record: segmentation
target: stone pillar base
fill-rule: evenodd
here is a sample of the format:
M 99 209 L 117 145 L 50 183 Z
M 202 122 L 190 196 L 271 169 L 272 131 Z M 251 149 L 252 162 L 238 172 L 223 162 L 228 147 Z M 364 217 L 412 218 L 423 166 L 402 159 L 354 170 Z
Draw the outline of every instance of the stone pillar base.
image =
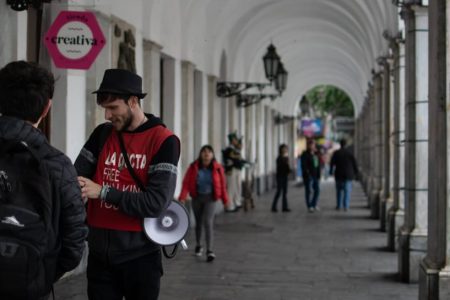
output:
M 367 175 L 365 185 L 365 189 L 367 197 L 367 207 L 370 208 L 371 206 L 371 199 L 372 183 L 373 180 L 372 179 L 369 175 L 368 177 Z
M 419 300 L 439 300 L 450 299 L 450 271 L 449 266 L 442 270 L 439 270 L 433 267 L 429 266 L 426 260 L 423 260 L 420 266 L 419 283 Z
M 417 283 L 419 280 L 419 270 L 420 264 L 422 260 L 426 255 L 427 243 L 427 236 L 422 234 L 415 233 L 414 231 L 410 233 L 402 228 L 400 231 L 398 248 L 399 246 L 398 259 L 398 265 L 400 280 L 407 283 Z
M 393 207 L 392 207 L 388 210 L 387 217 L 387 247 L 389 251 L 393 251 L 393 252 L 397 250 L 397 241 L 400 229 L 404 221 L 404 211 Z
M 382 191 L 381 190 L 379 200 L 380 198 L 380 229 L 382 232 L 386 232 L 387 228 L 388 216 L 388 212 L 391 207 L 392 207 L 393 203 L 392 199 L 390 198 L 385 198 L 383 197 L 384 191 Z
M 371 213 L 371 218 L 375 219 L 379 219 L 380 215 L 380 191 L 378 190 L 372 190 L 369 197 Z

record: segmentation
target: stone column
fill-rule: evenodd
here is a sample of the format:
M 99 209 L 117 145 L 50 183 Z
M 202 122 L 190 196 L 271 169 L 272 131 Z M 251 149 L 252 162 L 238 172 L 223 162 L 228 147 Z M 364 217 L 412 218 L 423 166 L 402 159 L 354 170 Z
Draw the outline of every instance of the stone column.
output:
M 372 151 L 371 170 L 373 171 L 372 176 L 372 184 L 369 197 L 370 197 L 371 218 L 378 219 L 380 216 L 380 199 L 382 179 L 382 167 L 383 163 L 382 156 L 382 79 L 380 73 L 375 73 L 373 80 L 374 85 L 373 87 L 372 114 L 373 118 L 371 123 L 372 129 Z
M 368 203 L 368 207 L 371 208 L 372 206 L 371 199 L 372 201 L 371 193 L 374 182 L 375 166 L 374 168 L 375 156 L 375 140 L 374 138 L 375 134 L 374 127 L 373 123 L 375 118 L 374 116 L 375 112 L 374 105 L 374 87 L 372 83 L 369 85 L 367 103 L 367 119 L 366 123 L 367 133 L 367 160 L 367 180 L 366 187 L 368 198 L 367 196 Z
M 177 67 L 175 59 L 168 56 L 163 56 L 162 65 L 162 88 L 161 117 L 168 129 L 175 130 L 176 128 L 176 123 L 175 116 L 177 115 L 176 108 L 176 100 L 177 96 L 176 91 L 176 81 Z
M 271 188 L 277 187 L 276 186 L 276 177 L 275 179 L 276 171 L 276 165 L 275 161 L 277 156 L 278 150 L 278 145 L 280 129 L 279 128 L 280 125 L 275 122 L 275 119 L 278 114 L 278 112 L 273 109 L 271 109 L 271 114 L 270 118 L 272 119 L 272 123 L 273 125 L 271 131 L 272 138 L 272 142 L 270 146 L 271 152 L 271 156 L 272 166 L 270 174 L 271 182 Z
M 181 86 L 182 112 L 181 116 L 182 118 L 181 123 L 182 129 L 180 138 L 181 142 L 181 156 L 180 158 L 183 166 L 188 166 L 190 162 L 192 162 L 196 156 L 194 153 L 194 93 L 194 76 L 195 66 L 191 62 L 187 61 L 181 61 Z
M 406 75 L 406 107 L 405 158 L 406 162 L 405 171 L 406 176 L 405 187 L 405 216 L 399 239 L 399 269 L 401 280 L 407 282 L 418 282 L 419 265 L 426 252 L 427 244 L 427 208 L 428 186 L 428 57 L 428 15 L 427 8 L 416 6 L 403 8 L 403 12 L 407 34 L 405 47 L 406 61 L 405 69 Z
M 204 77 L 201 71 L 196 70 L 194 73 L 194 126 L 193 130 L 194 140 L 194 155 L 197 155 L 200 149 L 203 145 L 208 143 L 207 138 L 207 102 L 204 96 L 203 89 L 203 82 Z M 216 153 L 216 158 L 221 162 L 220 149 L 214 149 Z
M 368 138 L 368 129 L 367 125 L 369 117 L 368 112 L 369 101 L 367 96 L 364 102 L 361 113 L 359 118 L 360 122 L 360 144 L 361 142 L 360 149 L 360 156 L 358 159 L 358 164 L 362 183 L 366 196 L 368 193 L 368 187 L 369 177 L 368 172 L 369 172 L 368 168 L 369 158 L 368 158 L 370 146 Z
M 393 68 L 394 84 L 394 91 L 393 95 L 394 109 L 394 120 L 392 137 L 393 141 L 393 154 L 394 158 L 393 163 L 393 192 L 392 190 L 393 205 L 388 213 L 388 238 L 387 245 L 389 250 L 395 251 L 397 247 L 397 240 L 400 227 L 403 223 L 404 213 L 404 200 L 405 156 L 404 146 L 405 114 L 404 103 L 405 105 L 404 88 L 405 71 L 404 66 L 405 62 L 404 51 L 404 43 L 402 42 L 393 46 L 394 64 Z
M 255 119 L 256 129 L 256 151 L 254 171 L 256 191 L 258 195 L 262 193 L 266 190 L 265 180 L 262 176 L 264 175 L 265 159 L 264 161 L 265 153 L 265 149 L 264 144 L 265 146 L 266 135 L 264 130 L 265 118 L 264 110 L 264 106 L 261 102 L 256 105 L 256 116 L 255 114 L 256 120 Z
M 148 40 L 143 40 L 143 61 L 144 65 L 143 84 L 143 89 L 148 93 L 143 102 L 143 108 L 145 112 L 153 114 L 157 116 L 161 116 L 161 52 L 162 46 Z
M 382 74 L 382 97 L 381 95 L 382 103 L 382 125 L 381 123 L 382 131 L 382 146 L 381 150 L 382 172 L 382 188 L 380 198 L 380 231 L 386 231 L 387 213 L 392 205 L 392 201 L 390 187 L 390 164 L 391 160 L 390 153 L 390 140 L 391 132 L 390 127 L 391 123 L 390 116 L 391 114 L 390 109 L 391 93 L 390 88 L 391 84 L 390 65 L 387 59 L 383 59 L 382 66 L 383 67 Z
M 272 188 L 272 184 L 271 177 L 273 163 L 272 148 L 273 141 L 274 137 L 272 133 L 274 126 L 273 122 L 272 111 L 269 106 L 264 107 L 265 120 L 264 129 L 264 133 L 266 137 L 265 142 L 265 157 L 264 155 L 265 163 L 265 167 L 264 171 L 266 191 Z
M 210 75 L 208 78 L 208 129 L 209 127 L 208 136 L 208 141 L 213 147 L 216 151 L 221 150 L 222 146 L 223 137 L 221 135 L 221 127 L 220 129 L 221 121 L 221 113 L 220 109 L 221 107 L 220 100 L 227 101 L 229 99 L 225 100 L 221 99 L 216 96 L 216 89 L 217 77 Z
M 419 279 L 419 300 L 435 299 L 439 300 L 450 299 L 450 214 L 449 176 L 450 172 L 449 159 L 450 152 L 449 143 L 450 139 L 449 130 L 449 112 L 450 100 L 447 88 L 450 84 L 449 67 L 448 69 L 449 55 L 448 37 L 449 27 L 447 16 L 450 12 L 448 2 L 444 0 L 430 1 L 429 10 L 429 27 L 430 31 L 429 42 L 429 150 L 428 160 L 429 164 L 428 223 L 428 247 L 426 257 L 421 263 Z
M 0 69 L 8 63 L 15 60 L 22 59 L 26 60 L 27 52 L 26 54 L 27 44 L 26 46 L 27 38 L 27 12 L 25 11 L 20 12 L 14 11 L 4 0 L 0 5 L 0 18 L 2 21 L 2 25 L 0 28 L 0 44 L 2 48 L 0 52 Z

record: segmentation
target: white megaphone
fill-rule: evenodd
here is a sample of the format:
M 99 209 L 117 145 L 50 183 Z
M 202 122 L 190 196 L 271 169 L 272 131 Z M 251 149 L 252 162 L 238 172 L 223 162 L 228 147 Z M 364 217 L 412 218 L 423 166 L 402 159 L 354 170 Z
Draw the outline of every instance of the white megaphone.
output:
M 144 218 L 143 225 L 145 233 L 150 240 L 162 246 L 164 255 L 168 258 L 174 257 L 179 243 L 181 244 L 182 248 L 186 250 L 188 248 L 184 238 L 187 233 L 189 226 L 189 216 L 187 210 L 180 202 L 173 200 L 167 209 L 157 218 Z M 170 246 L 175 244 L 175 246 L 171 254 L 167 253 L 165 246 Z

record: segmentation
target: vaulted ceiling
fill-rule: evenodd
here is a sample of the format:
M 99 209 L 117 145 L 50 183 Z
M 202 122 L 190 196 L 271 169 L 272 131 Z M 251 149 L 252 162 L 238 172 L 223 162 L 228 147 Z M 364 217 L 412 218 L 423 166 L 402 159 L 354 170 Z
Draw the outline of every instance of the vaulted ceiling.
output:
M 265 81 L 262 60 L 268 45 L 273 42 L 289 74 L 288 87 L 282 98 L 271 104 L 283 113 L 292 115 L 302 95 L 315 86 L 321 84 L 332 84 L 344 90 L 351 98 L 358 114 L 366 95 L 368 83 L 372 79 L 371 70 L 377 69 L 376 58 L 388 51 L 387 42 L 381 34 L 386 30 L 391 34 L 397 33 L 398 27 L 397 9 L 390 0 L 180 0 L 156 1 L 146 5 L 152 10 L 151 22 L 143 27 L 149 26 L 149 35 L 154 38 L 164 40 L 169 50 L 180 51 L 179 55 L 183 58 L 194 62 L 198 68 L 229 81 Z M 226 71 L 221 61 L 223 54 L 226 58 Z

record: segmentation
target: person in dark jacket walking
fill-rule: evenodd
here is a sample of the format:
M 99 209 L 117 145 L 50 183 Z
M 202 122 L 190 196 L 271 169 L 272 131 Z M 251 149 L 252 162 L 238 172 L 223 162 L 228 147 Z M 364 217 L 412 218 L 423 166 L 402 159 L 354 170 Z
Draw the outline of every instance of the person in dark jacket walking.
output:
M 48 250 L 43 261 L 43 265 L 27 266 L 29 270 L 36 270 L 35 274 L 43 275 L 35 281 L 41 286 L 28 299 L 47 299 L 53 284 L 65 273 L 75 268 L 81 260 L 88 231 L 85 221 L 86 215 L 75 170 L 69 158 L 57 149 L 51 146 L 45 136 L 37 127 L 50 110 L 54 88 L 54 79 L 53 74 L 41 66 L 23 61 L 16 61 L 8 64 L 0 70 L 0 141 L 17 141 L 22 143 L 39 154 L 41 160 L 48 172 L 50 186 L 51 204 L 51 220 L 53 235 L 54 240 L 49 241 L 48 245 L 54 246 Z M 21 225 L 19 215 L 9 217 L 16 222 L 17 226 Z M 9 295 L 5 297 L 0 288 L 0 299 L 12 299 Z M 4 270 L 6 261 L 1 259 L 0 267 Z M 8 283 L 2 275 L 2 284 Z M 0 256 L 8 252 L 5 247 Z M 12 276 L 13 270 L 9 270 L 9 276 Z M 24 227 L 23 235 L 28 231 Z M 18 282 L 9 282 L 12 286 Z M 6 223 L 6 217 L 1 223 Z M 22 261 L 28 257 L 21 257 Z
M 97 91 L 97 103 L 105 109 L 105 118 L 111 122 L 99 125 L 93 132 L 82 149 L 75 163 L 83 196 L 88 198 L 87 219 L 90 230 L 88 239 L 89 251 L 87 272 L 88 284 L 88 296 L 90 300 L 117 299 L 133 299 L 146 300 L 158 298 L 162 273 L 161 248 L 145 236 L 142 224 L 144 218 L 157 218 L 163 213 L 173 199 L 176 184 L 177 166 L 180 150 L 179 140 L 156 116 L 144 114 L 139 101 L 147 95 L 142 92 L 142 78 L 129 71 L 118 69 L 110 69 L 105 71 L 101 85 Z
M 358 173 L 358 169 L 355 157 L 353 155 L 346 147 L 346 139 L 341 139 L 340 144 L 341 148 L 333 153 L 330 163 L 330 176 L 334 173 L 336 188 L 336 196 L 337 202 L 336 207 L 337 211 L 343 207 L 346 212 L 349 209 L 350 197 L 352 186 L 352 181 Z
M 290 210 L 288 206 L 287 197 L 287 192 L 288 176 L 291 171 L 290 165 L 289 167 L 288 146 L 285 144 L 281 144 L 279 147 L 279 154 L 276 160 L 276 170 L 277 190 L 272 203 L 271 212 L 277 212 L 277 204 L 279 196 L 282 194 L 282 212 L 289 212 Z
M 209 145 L 206 145 L 201 148 L 198 159 L 193 162 L 189 167 L 184 177 L 182 188 L 179 198 L 181 202 L 185 202 L 189 193 L 193 199 L 192 204 L 196 225 L 195 224 L 196 242 L 195 254 L 201 257 L 203 249 L 201 243 L 202 227 L 205 227 L 206 246 L 207 251 L 206 253 L 207 261 L 210 262 L 215 259 L 215 255 L 213 251 L 213 240 L 214 236 L 213 229 L 216 206 L 216 201 L 221 199 L 225 208 L 229 200 L 227 192 L 227 188 L 224 170 L 221 164 L 216 161 L 213 148 Z
M 317 204 L 320 191 L 319 183 L 321 174 L 321 159 L 317 150 L 315 141 L 311 139 L 307 141 L 307 149 L 302 153 L 301 157 L 302 173 L 305 189 L 305 197 L 307 208 L 309 212 L 319 211 L 320 209 Z M 314 192 L 311 194 L 311 190 Z

